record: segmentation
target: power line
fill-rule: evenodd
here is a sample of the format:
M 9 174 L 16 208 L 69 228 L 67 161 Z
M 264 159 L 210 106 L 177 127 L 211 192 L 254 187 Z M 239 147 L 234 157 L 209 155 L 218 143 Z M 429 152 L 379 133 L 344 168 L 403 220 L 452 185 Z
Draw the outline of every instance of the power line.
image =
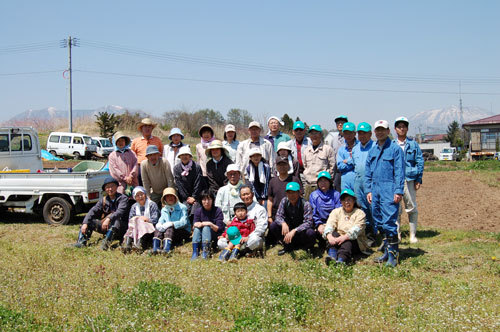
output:
M 47 42 L 41 42 L 25 44 L 21 44 L 8 46 L 0 47 L 0 54 L 15 54 L 20 53 L 37 52 L 52 49 L 58 48 L 58 41 L 49 41 Z
M 188 78 L 164 76 L 153 75 L 135 74 L 126 73 L 108 72 L 101 71 L 81 70 L 74 69 L 74 71 L 85 73 L 94 74 L 127 77 L 145 78 L 167 80 L 186 81 L 206 83 L 228 84 L 237 85 L 262 86 L 269 87 L 294 88 L 306 89 L 325 90 L 355 91 L 368 92 L 404 93 L 425 94 L 439 94 L 458 95 L 458 92 L 448 91 L 436 91 L 414 90 L 375 89 L 361 88 L 330 87 L 326 86 L 296 85 L 263 83 L 253 82 L 234 81 L 212 80 Z M 500 93 L 478 92 L 462 92 L 462 94 L 473 95 L 500 95 Z
M 0 73 L 0 76 L 15 76 L 28 75 L 32 75 L 43 74 L 59 72 L 60 73 L 64 71 L 64 69 L 62 70 L 56 70 L 38 71 L 26 72 L 8 73 Z

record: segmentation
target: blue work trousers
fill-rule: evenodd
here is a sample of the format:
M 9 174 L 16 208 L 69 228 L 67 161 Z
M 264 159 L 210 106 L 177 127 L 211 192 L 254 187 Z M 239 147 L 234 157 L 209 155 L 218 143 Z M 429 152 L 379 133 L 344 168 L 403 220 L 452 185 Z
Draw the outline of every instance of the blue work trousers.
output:
M 392 187 L 392 183 L 388 184 L 377 184 L 372 187 L 372 216 L 377 229 L 388 237 L 397 236 L 397 222 L 399 211 L 399 203 L 394 203 L 394 191 Z

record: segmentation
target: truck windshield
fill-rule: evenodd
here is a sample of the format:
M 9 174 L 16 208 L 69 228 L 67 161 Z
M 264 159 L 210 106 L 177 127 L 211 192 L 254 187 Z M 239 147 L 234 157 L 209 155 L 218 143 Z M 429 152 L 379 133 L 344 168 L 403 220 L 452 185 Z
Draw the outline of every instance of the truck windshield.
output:
M 445 153 L 452 153 L 452 150 L 447 148 L 445 148 L 445 150 L 444 148 L 442 152 Z
M 104 147 L 113 147 L 113 146 L 109 140 L 102 139 L 101 141 L 100 139 L 100 142 L 103 148 Z
M 83 138 L 86 144 L 93 144 L 92 139 L 91 137 L 87 136 L 83 136 Z

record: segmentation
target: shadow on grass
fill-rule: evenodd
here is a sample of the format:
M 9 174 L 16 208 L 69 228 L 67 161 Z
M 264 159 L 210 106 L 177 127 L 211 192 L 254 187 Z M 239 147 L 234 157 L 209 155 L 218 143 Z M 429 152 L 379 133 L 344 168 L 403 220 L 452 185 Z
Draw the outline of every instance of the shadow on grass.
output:
M 419 248 L 400 248 L 400 253 L 399 260 L 402 261 L 406 260 L 407 259 L 421 256 L 427 253 L 428 252 Z
M 431 238 L 437 236 L 441 234 L 439 231 L 435 230 L 429 230 L 431 229 L 427 230 L 417 230 L 417 235 L 416 233 L 417 238 Z M 401 234 L 403 238 L 409 238 L 409 231 L 407 230 L 403 231 L 402 230 Z
M 15 212 L 9 210 L 1 211 L 0 216 L 0 224 L 15 224 L 19 223 L 26 224 L 44 224 L 45 222 L 43 216 L 31 213 Z M 78 215 L 72 217 L 68 225 L 82 224 L 85 215 Z

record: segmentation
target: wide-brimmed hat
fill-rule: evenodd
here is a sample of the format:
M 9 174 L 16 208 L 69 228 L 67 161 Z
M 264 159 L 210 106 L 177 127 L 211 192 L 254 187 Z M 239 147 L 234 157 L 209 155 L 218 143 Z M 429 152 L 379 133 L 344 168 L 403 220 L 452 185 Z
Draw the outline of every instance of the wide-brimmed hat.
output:
M 170 187 L 164 188 L 161 200 L 161 202 L 164 206 L 164 200 L 167 195 L 172 195 L 176 197 L 176 201 L 179 202 L 179 200 L 175 189 Z
M 131 140 L 129 136 L 128 136 L 124 133 L 120 131 L 118 131 L 113 135 L 113 139 L 115 143 L 121 138 L 124 138 L 126 142 L 125 145 L 126 146 L 128 146 L 130 144 Z
M 286 150 L 291 152 L 292 150 L 288 143 L 289 142 L 281 142 L 278 144 L 277 151 L 276 149 L 277 153 L 279 150 Z
M 110 177 L 106 177 L 102 186 L 102 190 L 104 191 L 105 190 L 105 186 L 110 183 L 114 183 L 118 186 L 119 186 L 119 182 L 115 179 L 113 177 L 109 176 Z
M 192 158 L 192 155 L 190 147 L 187 145 L 183 145 L 185 146 L 182 146 L 179 150 L 177 157 L 180 158 L 180 156 L 184 154 L 189 154 Z
M 138 125 L 138 131 L 141 131 L 142 126 L 146 125 L 150 125 L 154 128 L 153 129 L 157 126 L 157 124 L 153 122 L 150 118 L 145 118 L 141 120 L 141 121 Z
M 226 146 L 225 148 L 220 140 L 213 140 L 206 149 L 204 153 L 208 156 L 210 156 L 210 150 L 215 149 L 221 149 L 223 154 L 224 153 L 227 157 L 229 155 L 229 151 L 228 153 Z
M 230 131 L 236 132 L 236 129 L 234 125 L 230 124 L 226 125 L 225 128 L 224 132 L 226 132 L 226 133 Z
M 184 140 L 184 136 L 181 130 L 182 129 L 176 128 L 172 128 L 170 132 L 168 137 L 170 141 L 171 140 L 173 139 L 171 137 L 176 134 L 180 135 L 182 140 L 183 138 Z
M 226 177 L 229 172 L 239 172 L 241 177 L 243 175 L 237 164 L 231 164 L 227 166 L 225 173 L 224 173 Z
M 211 131 L 212 135 L 213 138 L 214 136 L 214 131 L 212 127 L 208 124 L 205 124 L 201 126 L 198 132 L 198 133 L 201 138 L 202 134 L 201 134 L 204 129 L 209 129 Z
M 154 154 L 161 154 L 157 146 L 155 145 L 148 145 L 146 149 L 146 156 Z
M 256 154 L 258 154 L 262 156 L 263 156 L 262 152 L 261 152 L 260 148 L 255 147 L 250 149 L 248 154 L 249 158 Z

